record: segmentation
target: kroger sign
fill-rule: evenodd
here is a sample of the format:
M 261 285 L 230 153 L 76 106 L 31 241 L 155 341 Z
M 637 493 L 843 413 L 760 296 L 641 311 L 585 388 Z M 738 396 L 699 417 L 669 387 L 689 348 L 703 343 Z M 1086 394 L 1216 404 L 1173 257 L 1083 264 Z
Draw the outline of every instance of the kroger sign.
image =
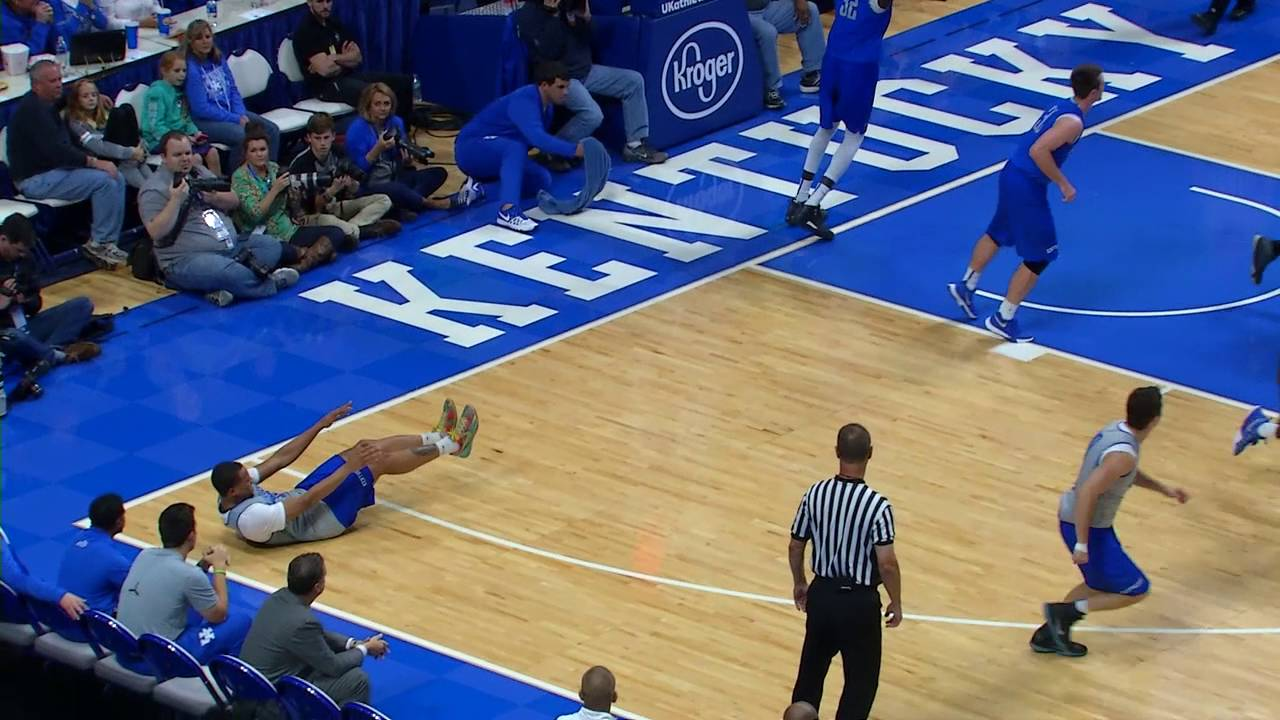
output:
M 697 120 L 713 114 L 729 100 L 741 79 L 743 70 L 743 48 L 741 40 L 733 28 L 721 21 L 708 21 L 695 25 L 683 33 L 673 44 L 664 63 L 662 79 L 662 96 L 668 108 L 676 117 L 686 120 Z

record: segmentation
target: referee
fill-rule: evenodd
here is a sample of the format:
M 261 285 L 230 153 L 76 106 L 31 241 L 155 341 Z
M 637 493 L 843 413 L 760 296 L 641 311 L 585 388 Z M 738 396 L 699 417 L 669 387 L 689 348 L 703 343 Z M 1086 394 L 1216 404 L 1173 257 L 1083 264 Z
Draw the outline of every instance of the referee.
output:
M 804 495 L 792 526 L 789 553 L 796 608 L 807 613 L 805 638 L 791 702 L 806 702 L 819 709 L 825 678 L 832 658 L 840 652 L 845 682 L 835 720 L 867 720 L 878 688 L 881 659 L 880 597 L 877 587 L 883 581 L 891 599 L 885 613 L 887 627 L 897 627 L 902 621 L 900 572 L 893 545 L 895 530 L 890 502 L 864 483 L 865 468 L 873 453 L 869 431 L 859 424 L 847 424 L 837 432 L 836 451 L 840 469 L 836 477 L 816 483 Z M 812 564 L 815 576 L 812 585 L 806 580 L 804 566 L 805 545 L 813 540 Z

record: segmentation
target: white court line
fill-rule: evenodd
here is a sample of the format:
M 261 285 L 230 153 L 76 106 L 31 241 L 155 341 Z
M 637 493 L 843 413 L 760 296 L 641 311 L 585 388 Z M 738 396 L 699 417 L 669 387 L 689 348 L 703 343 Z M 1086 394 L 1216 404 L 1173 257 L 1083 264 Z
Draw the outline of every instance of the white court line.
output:
M 1194 192 L 1221 199 L 1243 205 L 1268 213 L 1276 217 L 1280 217 L 1280 211 L 1276 208 L 1253 200 L 1197 186 L 1193 186 L 1188 189 Z
M 1146 146 L 1151 148 L 1173 153 L 1267 177 L 1280 179 L 1280 174 L 1266 170 L 1172 146 L 1111 131 L 1103 131 L 1098 134 L 1118 140 Z
M 522 553 L 585 569 L 670 587 L 776 605 L 791 606 L 794 602 L 789 598 L 772 596 L 697 583 L 645 573 L 582 559 L 518 542 L 471 528 L 386 500 L 378 500 L 377 505 L 477 540 Z M 1078 626 L 1075 630 L 1119 634 L 1192 635 L 1267 635 L 1280 634 L 1280 627 L 1234 628 L 1176 628 L 1142 627 Z M 999 628 L 1036 629 L 1039 624 L 982 619 L 905 613 L 904 619 L 921 622 Z M 306 474 L 287 467 L 283 472 L 302 479 Z
M 1280 295 L 1280 287 L 1255 296 L 1213 305 L 1189 308 L 1161 310 L 1144 310 L 1132 311 L 1087 309 L 1043 304 L 1025 300 L 1019 305 L 1026 308 L 1055 313 L 1082 316 L 1120 318 L 1162 318 L 1205 314 L 1243 307 L 1267 301 Z M 992 300 L 1004 301 L 1003 295 L 983 290 L 974 290 L 976 295 Z
M 413 644 L 468 664 L 572 700 L 578 700 L 577 692 L 563 688 L 431 641 L 341 610 L 316 601 L 312 608 L 353 624 L 368 628 L 389 637 Z M 233 572 L 227 572 L 228 579 L 268 594 L 275 592 L 279 588 Z M 147 549 L 157 547 L 149 543 L 122 533 L 115 536 L 115 538 L 139 549 Z M 620 716 L 636 720 L 649 720 L 643 716 L 615 707 L 613 711 Z

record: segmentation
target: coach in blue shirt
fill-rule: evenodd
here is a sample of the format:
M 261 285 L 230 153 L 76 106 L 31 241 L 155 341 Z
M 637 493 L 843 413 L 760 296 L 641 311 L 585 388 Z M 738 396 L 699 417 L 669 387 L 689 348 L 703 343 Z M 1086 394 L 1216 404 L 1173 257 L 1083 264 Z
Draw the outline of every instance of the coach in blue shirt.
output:
M 125 510 L 122 498 L 115 494 L 105 494 L 92 501 L 89 510 L 91 526 L 77 535 L 64 555 L 60 569 L 58 581 L 61 586 L 84 598 L 89 608 L 114 615 L 122 586 L 131 564 L 112 538 L 125 528 Z
M 84 600 L 56 585 L 31 574 L 25 565 L 11 548 L 8 537 L 0 527 L 0 579 L 20 595 L 57 605 L 72 619 L 76 621 L 86 608 Z
M 556 105 L 564 105 L 570 79 L 563 65 L 557 62 L 539 64 L 535 71 L 535 84 L 524 86 L 492 102 L 463 127 L 455 142 L 455 157 L 460 170 L 479 182 L 500 181 L 500 207 L 495 224 L 519 232 L 532 232 L 538 224 L 522 214 L 518 205 L 522 195 L 533 195 L 552 184 L 549 172 L 530 158 L 528 154 L 531 147 L 561 157 L 583 157 L 583 147 L 554 136 L 548 132 Z

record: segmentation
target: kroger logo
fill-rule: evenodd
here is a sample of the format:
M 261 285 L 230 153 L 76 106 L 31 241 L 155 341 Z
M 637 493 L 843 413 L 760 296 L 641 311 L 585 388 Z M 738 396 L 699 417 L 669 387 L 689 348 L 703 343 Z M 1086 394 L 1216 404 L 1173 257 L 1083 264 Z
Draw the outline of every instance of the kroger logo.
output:
M 664 64 L 662 82 L 662 94 L 667 107 L 676 117 L 687 120 L 695 120 L 709 116 L 725 104 L 734 91 L 741 78 L 743 66 L 743 46 L 737 34 L 729 25 L 719 21 L 709 21 L 698 24 L 684 32 L 673 44 Z

